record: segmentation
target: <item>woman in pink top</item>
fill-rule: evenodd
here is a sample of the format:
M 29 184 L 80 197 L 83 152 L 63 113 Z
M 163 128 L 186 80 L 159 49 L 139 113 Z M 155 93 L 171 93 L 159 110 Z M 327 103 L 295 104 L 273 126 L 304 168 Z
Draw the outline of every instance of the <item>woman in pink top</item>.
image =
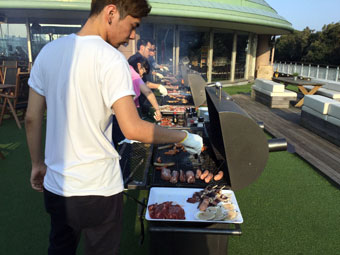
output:
M 155 110 L 155 114 L 154 117 L 156 121 L 160 121 L 162 116 L 161 112 L 160 111 L 158 103 L 155 96 L 149 87 L 147 87 L 141 77 L 142 77 L 144 73 L 147 73 L 149 69 L 149 65 L 146 59 L 141 59 L 140 61 L 135 64 L 135 66 L 130 65 L 130 69 L 132 77 L 133 85 L 136 95 L 134 99 L 137 108 L 141 107 L 140 106 L 139 103 L 139 99 L 138 99 L 141 93 L 143 93 Z

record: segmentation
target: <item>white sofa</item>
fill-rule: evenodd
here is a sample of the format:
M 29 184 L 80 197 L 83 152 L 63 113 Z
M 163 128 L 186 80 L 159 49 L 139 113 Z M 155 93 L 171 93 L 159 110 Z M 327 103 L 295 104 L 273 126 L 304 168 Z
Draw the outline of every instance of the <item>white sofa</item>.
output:
M 301 125 L 333 143 L 334 143 L 340 146 L 340 102 L 324 96 L 318 95 L 306 95 L 304 98 L 304 105 L 302 106 L 301 117 Z
M 320 95 L 328 97 L 335 100 L 340 101 L 340 83 L 338 82 L 327 82 L 315 93 L 318 95 Z M 308 90 L 310 90 L 314 87 L 310 86 L 303 86 Z M 325 82 L 321 81 L 319 82 L 323 83 Z
M 285 89 L 285 86 L 279 83 L 270 80 L 260 79 L 255 79 L 255 83 L 252 87 L 252 91 L 251 95 L 253 99 L 266 105 L 272 108 L 289 108 L 290 101 L 296 101 L 297 97 L 297 93 L 290 91 Z

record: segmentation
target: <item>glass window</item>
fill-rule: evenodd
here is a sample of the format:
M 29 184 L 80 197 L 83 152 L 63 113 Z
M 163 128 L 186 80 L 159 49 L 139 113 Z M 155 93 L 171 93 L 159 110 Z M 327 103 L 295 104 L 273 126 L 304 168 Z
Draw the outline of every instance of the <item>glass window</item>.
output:
M 140 36 L 141 38 L 145 38 L 152 39 L 154 38 L 154 24 L 150 23 L 140 23 L 142 24 L 138 27 L 137 32 Z
M 174 48 L 174 31 L 173 26 L 169 26 L 163 25 L 165 26 L 157 26 L 157 30 L 156 35 L 157 33 L 156 46 L 156 58 L 158 63 L 161 64 L 165 64 L 170 67 L 172 67 L 174 59 L 173 60 Z
M 246 58 L 248 49 L 248 35 L 238 35 L 237 40 L 237 53 L 236 58 L 235 75 L 235 79 L 244 79 L 245 77 Z
M 27 32 L 25 24 L 0 24 L 0 63 L 4 60 L 15 60 L 24 62 L 28 62 L 27 34 Z
M 49 42 L 55 40 L 59 38 L 73 33 L 77 33 L 80 29 L 82 25 L 72 25 L 46 24 L 42 24 L 35 23 L 31 24 L 31 37 L 32 53 L 33 61 L 38 54 L 43 46 Z
M 201 73 L 202 77 L 207 80 L 207 66 L 208 62 L 209 40 L 209 32 L 185 31 L 180 31 L 180 60 L 186 57 L 189 58 L 191 69 Z
M 223 80 L 230 80 L 231 78 L 231 59 L 233 43 L 233 34 L 231 33 L 214 33 L 213 53 L 212 74 L 212 81 Z

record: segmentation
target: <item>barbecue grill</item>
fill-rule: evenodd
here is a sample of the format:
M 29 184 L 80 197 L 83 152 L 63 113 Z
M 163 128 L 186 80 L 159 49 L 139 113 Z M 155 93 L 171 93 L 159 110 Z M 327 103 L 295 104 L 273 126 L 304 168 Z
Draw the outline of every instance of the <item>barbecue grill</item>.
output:
M 158 157 L 162 157 L 162 162 L 174 161 L 175 165 L 168 168 L 179 169 L 185 171 L 199 169 L 208 169 L 214 172 L 221 170 L 225 173 L 223 179 L 209 184 L 223 186 L 227 189 L 239 190 L 253 183 L 261 174 L 267 162 L 269 151 L 285 150 L 287 146 L 285 140 L 272 140 L 268 141 L 261 127 L 231 99 L 231 97 L 219 88 L 211 87 L 205 87 L 206 97 L 208 107 L 210 122 L 205 122 L 204 130 L 191 130 L 202 133 L 207 150 L 202 152 L 200 156 L 190 156 L 185 152 L 181 152 L 177 155 L 165 157 L 163 149 L 154 148 L 153 161 Z M 228 235 L 242 235 L 240 224 L 233 223 L 195 222 L 183 220 L 151 220 L 149 224 L 151 254 L 227 254 Z M 172 187 L 171 192 L 176 193 L 176 189 L 187 188 L 204 188 L 207 184 L 199 179 L 193 184 L 179 182 L 174 184 L 165 181 L 160 178 L 160 171 L 153 169 L 150 187 Z

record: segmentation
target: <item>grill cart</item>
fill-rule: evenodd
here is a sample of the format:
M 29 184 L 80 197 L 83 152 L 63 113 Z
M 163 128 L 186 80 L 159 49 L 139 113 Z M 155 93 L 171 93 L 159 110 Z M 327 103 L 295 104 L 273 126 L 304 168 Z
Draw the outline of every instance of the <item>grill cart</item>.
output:
M 162 178 L 162 171 L 157 170 L 157 166 L 153 168 L 152 172 L 146 217 L 149 222 L 150 244 L 150 254 L 199 254 L 227 254 L 228 246 L 228 235 L 242 235 L 240 224 L 244 221 L 233 190 L 239 190 L 253 183 L 261 174 L 267 162 L 269 151 L 286 150 L 286 143 L 282 140 L 274 140 L 268 141 L 263 131 L 258 124 L 254 121 L 225 93 L 219 88 L 205 87 L 210 122 L 205 122 L 204 129 L 195 130 L 204 138 L 205 149 L 200 156 L 190 156 L 187 152 L 181 151 L 175 155 L 168 155 L 169 148 L 162 146 L 155 146 L 152 160 L 154 165 L 158 161 L 164 162 L 171 171 L 180 170 L 184 172 L 202 170 L 208 170 L 214 175 L 223 170 L 223 177 L 217 181 L 213 180 L 209 183 L 197 178 L 194 183 L 180 182 L 172 183 Z M 200 211 L 198 207 L 202 202 L 195 204 L 187 202 L 197 192 L 216 188 L 228 196 L 237 214 L 234 218 L 214 219 L 203 219 L 199 218 Z M 178 219 L 174 218 L 160 219 L 156 217 L 153 209 L 155 204 L 159 205 L 170 201 L 172 206 L 180 206 L 185 214 L 185 219 Z

